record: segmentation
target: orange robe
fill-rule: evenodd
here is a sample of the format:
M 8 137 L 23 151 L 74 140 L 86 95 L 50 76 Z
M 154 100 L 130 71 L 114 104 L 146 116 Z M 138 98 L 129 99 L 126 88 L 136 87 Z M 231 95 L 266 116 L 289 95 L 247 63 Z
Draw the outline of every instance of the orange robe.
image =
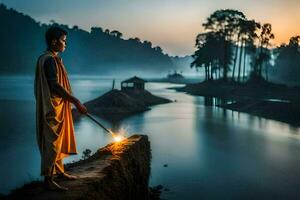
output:
M 36 67 L 35 82 L 36 112 L 36 128 L 37 140 L 41 156 L 41 176 L 48 176 L 52 174 L 60 173 L 64 173 L 63 159 L 71 154 L 77 154 L 74 129 L 70 102 L 63 99 L 50 92 L 48 83 L 45 75 L 44 64 L 45 60 L 51 56 L 55 59 L 56 63 L 57 78 L 58 82 L 67 92 L 72 93 L 66 70 L 61 59 L 50 52 L 47 51 L 39 57 Z

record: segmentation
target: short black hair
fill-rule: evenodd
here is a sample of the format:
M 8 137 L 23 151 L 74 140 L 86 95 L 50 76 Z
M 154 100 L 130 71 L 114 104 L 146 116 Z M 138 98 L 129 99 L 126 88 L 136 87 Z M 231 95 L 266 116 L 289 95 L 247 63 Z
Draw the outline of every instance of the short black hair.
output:
M 57 41 L 61 36 L 66 35 L 67 35 L 67 31 L 66 31 L 63 29 L 59 27 L 55 26 L 50 26 L 52 27 L 48 28 L 45 34 L 46 43 L 48 48 L 50 48 L 52 40 L 56 39 Z

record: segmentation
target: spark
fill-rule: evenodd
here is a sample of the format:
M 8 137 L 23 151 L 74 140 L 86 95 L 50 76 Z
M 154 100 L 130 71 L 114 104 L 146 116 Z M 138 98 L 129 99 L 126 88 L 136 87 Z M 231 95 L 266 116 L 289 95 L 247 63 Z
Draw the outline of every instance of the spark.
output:
M 122 135 L 124 135 L 123 131 L 119 133 L 115 133 L 110 130 L 108 131 L 110 132 L 112 136 L 115 141 L 116 142 L 120 142 L 126 138 Z
M 121 142 L 124 138 L 122 136 L 118 136 L 118 135 L 114 137 L 114 140 L 117 142 Z

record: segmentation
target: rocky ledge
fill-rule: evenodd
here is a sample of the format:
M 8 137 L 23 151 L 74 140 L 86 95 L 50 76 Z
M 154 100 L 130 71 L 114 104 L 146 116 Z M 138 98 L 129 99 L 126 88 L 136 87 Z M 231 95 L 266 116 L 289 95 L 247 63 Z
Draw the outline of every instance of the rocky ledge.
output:
M 134 135 L 118 143 L 112 143 L 98 150 L 97 152 L 87 159 L 66 165 L 66 172 L 80 177 L 76 180 L 69 181 L 57 180 L 58 183 L 70 189 L 65 192 L 46 191 L 41 182 L 34 182 L 27 184 L 21 188 L 13 191 L 11 195 L 6 198 L 9 199 L 43 199 L 41 200 L 60 199 L 90 199 L 113 200 L 122 200 L 126 199 L 137 200 L 149 199 L 149 191 L 148 186 L 150 171 L 150 161 L 151 157 L 150 144 L 146 135 Z

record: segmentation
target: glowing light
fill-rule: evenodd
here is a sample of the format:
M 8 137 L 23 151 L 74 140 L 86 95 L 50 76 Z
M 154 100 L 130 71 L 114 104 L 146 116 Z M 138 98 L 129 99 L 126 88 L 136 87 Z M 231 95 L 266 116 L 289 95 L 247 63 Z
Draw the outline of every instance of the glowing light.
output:
M 113 138 L 115 142 L 120 142 L 125 139 L 125 136 L 124 136 L 126 133 L 124 129 L 119 130 L 118 132 L 114 132 L 111 130 L 109 130 L 109 131 Z
M 124 138 L 121 136 L 114 136 L 114 140 L 117 142 L 121 142 Z

